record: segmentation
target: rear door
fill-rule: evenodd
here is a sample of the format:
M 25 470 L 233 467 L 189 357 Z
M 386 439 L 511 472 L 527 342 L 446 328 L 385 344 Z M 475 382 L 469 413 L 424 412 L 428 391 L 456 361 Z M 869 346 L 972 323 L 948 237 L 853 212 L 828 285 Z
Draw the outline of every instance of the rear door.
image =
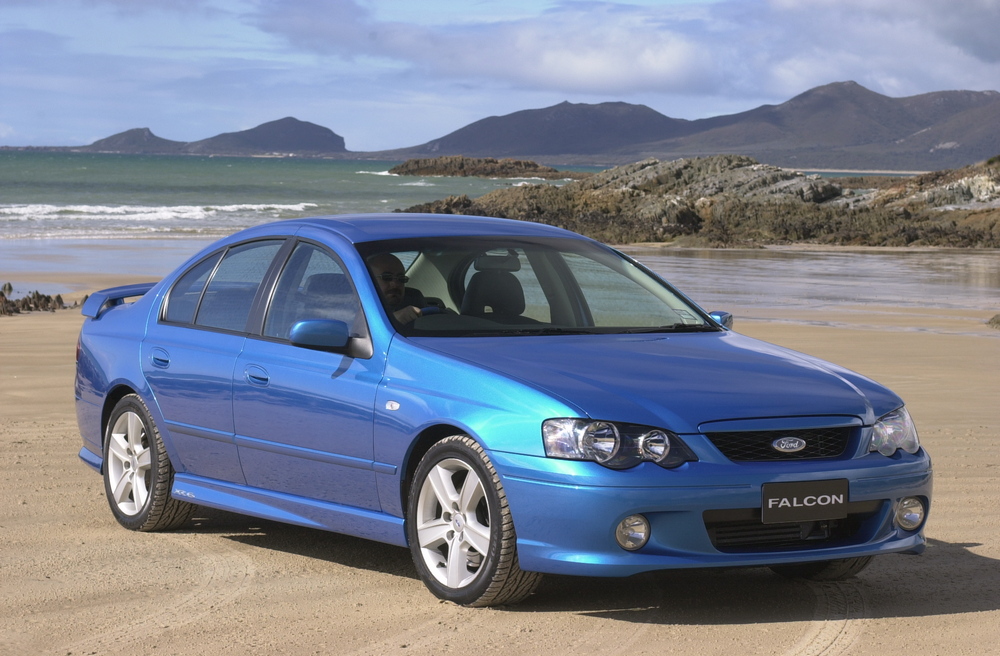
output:
M 269 239 L 234 246 L 203 259 L 178 279 L 169 292 L 159 321 L 151 323 L 141 347 L 142 368 L 155 400 L 166 423 L 165 427 L 180 462 L 175 463 L 179 471 L 224 481 L 243 483 L 244 479 L 235 444 L 232 405 L 232 381 L 235 362 L 246 340 L 248 319 L 262 283 L 284 239 Z

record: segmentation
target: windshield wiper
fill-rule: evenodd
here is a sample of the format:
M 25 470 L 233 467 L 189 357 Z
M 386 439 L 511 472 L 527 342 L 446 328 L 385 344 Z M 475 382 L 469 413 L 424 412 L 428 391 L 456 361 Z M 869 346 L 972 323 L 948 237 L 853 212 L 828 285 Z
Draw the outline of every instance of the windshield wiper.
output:
M 568 328 L 549 327 L 527 328 L 521 328 L 501 329 L 466 332 L 465 335 L 480 336 L 523 336 L 546 335 L 581 335 L 585 334 L 589 335 L 596 334 L 593 330 Z
M 674 324 L 661 326 L 657 327 L 625 329 L 619 332 L 623 334 L 639 334 L 662 333 L 682 333 L 705 332 L 716 332 L 721 329 L 708 324 L 692 324 L 676 323 Z

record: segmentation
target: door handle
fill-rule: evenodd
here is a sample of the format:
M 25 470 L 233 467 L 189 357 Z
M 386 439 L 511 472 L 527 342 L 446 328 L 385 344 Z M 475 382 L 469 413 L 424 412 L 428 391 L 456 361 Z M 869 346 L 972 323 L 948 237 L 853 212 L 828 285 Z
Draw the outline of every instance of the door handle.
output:
M 247 365 L 244 371 L 245 380 L 250 384 L 261 387 L 266 387 L 269 382 L 269 376 L 267 372 L 264 368 L 257 365 Z
M 169 367 L 170 359 L 169 354 L 165 349 L 158 347 L 154 347 L 151 352 L 150 356 L 151 364 L 155 367 L 164 369 Z

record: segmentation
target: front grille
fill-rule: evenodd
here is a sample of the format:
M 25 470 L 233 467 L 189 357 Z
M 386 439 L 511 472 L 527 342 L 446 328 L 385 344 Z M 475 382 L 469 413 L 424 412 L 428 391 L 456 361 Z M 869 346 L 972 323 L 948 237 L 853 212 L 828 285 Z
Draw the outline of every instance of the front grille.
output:
M 849 503 L 849 514 L 844 519 L 775 524 L 765 524 L 761 522 L 759 509 L 710 510 L 703 513 L 704 522 L 713 546 L 720 551 L 737 553 L 754 551 L 819 548 L 868 540 L 868 535 L 858 537 L 865 521 L 875 515 L 883 505 L 881 501 Z
M 769 461 L 835 458 L 842 456 L 847 450 L 853 427 L 828 428 L 769 431 L 710 432 L 705 435 L 726 457 L 733 461 L 745 462 L 750 461 Z M 782 437 L 796 437 L 805 441 L 806 446 L 803 450 L 793 453 L 784 453 L 773 448 L 772 443 Z

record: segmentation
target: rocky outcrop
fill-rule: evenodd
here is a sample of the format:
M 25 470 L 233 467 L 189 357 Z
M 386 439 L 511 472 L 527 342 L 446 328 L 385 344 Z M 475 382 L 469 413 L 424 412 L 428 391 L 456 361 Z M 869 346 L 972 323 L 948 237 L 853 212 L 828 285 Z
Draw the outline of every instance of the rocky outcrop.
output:
M 487 215 L 540 222 L 561 226 L 611 243 L 666 242 L 705 246 L 749 246 L 805 242 L 852 245 L 922 245 L 1000 247 L 1000 197 L 992 184 L 1000 173 L 1000 160 L 955 172 L 892 180 L 846 179 L 842 182 L 759 163 L 750 157 L 727 155 L 662 162 L 652 159 L 604 171 L 589 178 L 560 186 L 537 184 L 497 190 L 475 199 L 459 196 L 413 207 L 405 211 Z M 979 205 L 957 209 L 931 204 L 928 199 L 953 198 L 967 193 L 965 189 L 975 189 Z
M 486 158 L 473 158 L 462 156 L 446 156 L 426 159 L 411 159 L 390 169 L 389 173 L 397 175 L 502 178 L 535 179 L 555 180 L 578 179 L 589 177 L 591 173 L 564 171 L 525 160 Z
M 12 286 L 8 281 L 0 290 L 0 316 L 9 316 L 22 313 L 42 311 L 54 312 L 58 309 L 65 309 L 66 305 L 61 295 L 51 296 L 35 291 L 16 299 L 9 298 L 13 290 Z

